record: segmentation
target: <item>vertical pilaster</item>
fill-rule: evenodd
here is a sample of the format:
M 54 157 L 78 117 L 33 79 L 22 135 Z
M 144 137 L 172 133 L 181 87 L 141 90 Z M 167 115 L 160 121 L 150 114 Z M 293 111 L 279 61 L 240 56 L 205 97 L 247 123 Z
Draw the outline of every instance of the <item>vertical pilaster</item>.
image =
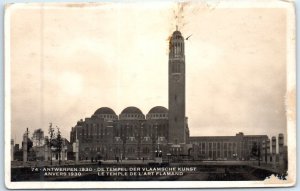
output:
M 272 138 L 272 163 L 273 167 L 276 167 L 276 138 L 274 135 Z
M 266 163 L 266 142 L 264 139 L 262 142 L 261 152 L 262 160 L 263 163 Z
M 285 169 L 286 167 L 285 168 L 284 155 L 283 149 L 284 145 L 284 136 L 283 134 L 279 134 L 278 136 L 278 140 L 279 154 L 278 153 L 279 157 L 279 166 L 281 169 Z
M 266 150 L 267 154 L 265 155 L 267 155 L 267 159 L 266 162 L 269 163 L 270 163 L 271 156 L 270 149 L 270 139 L 267 139 L 266 142 Z
M 44 147 L 44 161 L 48 161 L 49 155 L 49 148 L 47 144 L 45 144 Z

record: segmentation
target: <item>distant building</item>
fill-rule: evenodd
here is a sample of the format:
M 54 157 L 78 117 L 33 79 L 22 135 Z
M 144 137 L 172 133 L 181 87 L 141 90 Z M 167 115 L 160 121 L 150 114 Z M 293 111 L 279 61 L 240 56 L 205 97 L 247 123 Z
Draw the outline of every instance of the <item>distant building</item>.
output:
M 44 131 L 41 129 L 36 129 L 33 133 L 32 137 L 33 147 L 39 147 L 44 145 L 45 143 Z
M 199 160 L 203 159 L 204 160 L 248 160 L 254 157 L 251 152 L 254 144 L 259 145 L 263 145 L 263 142 L 268 140 L 268 135 L 244 135 L 243 133 L 239 133 L 234 136 L 197 136 L 189 138 L 190 143 L 193 144 L 193 150 L 192 154 L 194 159 Z
M 21 161 L 23 160 L 23 156 L 24 148 L 28 148 L 26 150 L 27 160 L 30 161 L 37 161 L 35 160 L 44 161 L 49 161 L 52 157 L 52 161 L 58 160 L 63 158 L 65 160 L 70 160 L 74 159 L 74 157 L 72 151 L 72 146 L 68 140 L 64 138 L 61 139 L 61 148 L 59 151 L 58 139 L 56 138 L 55 137 L 52 141 L 51 148 L 47 136 L 44 137 L 43 131 L 40 129 L 36 129 L 33 134 L 32 139 L 28 138 L 29 133 L 25 136 L 27 136 L 27 143 L 25 144 L 23 140 L 22 144 L 22 148 L 20 150 L 19 148 L 19 144 L 14 145 L 13 156 L 14 154 L 13 160 Z M 27 144 L 27 146 L 23 146 L 25 145 Z
M 19 145 L 20 144 L 15 144 L 14 149 L 15 153 L 16 152 L 20 150 Z

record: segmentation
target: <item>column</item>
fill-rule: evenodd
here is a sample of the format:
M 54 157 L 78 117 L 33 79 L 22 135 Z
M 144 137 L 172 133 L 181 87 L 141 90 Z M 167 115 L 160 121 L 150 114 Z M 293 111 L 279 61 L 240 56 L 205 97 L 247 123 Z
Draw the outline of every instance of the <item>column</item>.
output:
M 263 163 L 266 163 L 266 142 L 264 139 L 262 142 L 261 152 L 262 160 Z
M 47 144 L 45 144 L 44 147 L 44 161 L 48 161 L 49 155 L 49 149 Z
M 266 157 L 267 155 L 266 163 L 270 163 L 271 154 L 270 153 L 270 139 L 267 139 L 266 142 Z
M 279 167 L 282 169 L 286 169 L 284 159 L 284 154 L 283 150 L 284 144 L 284 135 L 280 133 L 278 136 L 278 140 L 279 154 Z
M 278 136 L 278 142 L 279 150 L 279 154 L 283 154 L 284 139 L 284 135 L 280 133 Z
M 274 135 L 272 138 L 272 161 L 273 167 L 276 167 L 276 138 Z
M 28 134 L 26 133 L 24 133 L 23 138 L 22 151 L 23 149 L 23 166 L 25 166 L 27 161 L 28 153 L 27 148 L 28 150 L 27 146 L 28 142 Z
M 220 144 L 220 158 L 223 159 L 224 159 L 224 152 L 223 154 L 224 150 L 223 152 L 224 148 L 223 141 L 221 141 Z
M 79 141 L 77 138 L 76 142 L 73 143 L 73 151 L 75 154 L 75 164 L 78 164 L 79 160 Z

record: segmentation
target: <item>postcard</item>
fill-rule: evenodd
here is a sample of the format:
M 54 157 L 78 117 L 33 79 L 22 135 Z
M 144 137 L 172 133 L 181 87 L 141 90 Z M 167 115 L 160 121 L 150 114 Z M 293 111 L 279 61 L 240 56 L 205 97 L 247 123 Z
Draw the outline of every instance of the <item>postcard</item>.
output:
M 289 1 L 173 1 L 69 3 L 23 3 L 7 4 L 5 10 L 5 178 L 6 186 L 13 189 L 98 188 L 201 188 L 234 187 L 294 187 L 296 180 L 296 109 L 295 12 L 294 3 Z

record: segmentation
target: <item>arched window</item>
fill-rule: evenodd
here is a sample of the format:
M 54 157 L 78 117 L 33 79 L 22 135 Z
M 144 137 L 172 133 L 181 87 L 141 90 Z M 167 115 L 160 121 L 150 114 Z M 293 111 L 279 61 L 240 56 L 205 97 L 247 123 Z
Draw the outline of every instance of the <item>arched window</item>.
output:
M 175 41 L 174 46 L 174 55 L 178 54 L 177 53 L 177 43 Z
M 182 54 L 183 51 L 183 43 L 181 43 L 180 50 Z

